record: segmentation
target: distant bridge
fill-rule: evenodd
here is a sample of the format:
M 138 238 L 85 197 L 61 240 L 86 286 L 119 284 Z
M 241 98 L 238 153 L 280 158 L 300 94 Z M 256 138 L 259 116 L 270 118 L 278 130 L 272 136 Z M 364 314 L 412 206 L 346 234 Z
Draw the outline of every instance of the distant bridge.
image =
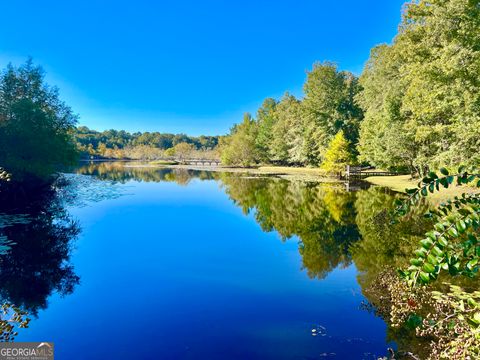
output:
M 177 161 L 181 164 L 191 165 L 204 166 L 219 166 L 221 162 L 220 160 L 214 159 L 200 159 L 196 158 L 198 159 L 182 159 Z

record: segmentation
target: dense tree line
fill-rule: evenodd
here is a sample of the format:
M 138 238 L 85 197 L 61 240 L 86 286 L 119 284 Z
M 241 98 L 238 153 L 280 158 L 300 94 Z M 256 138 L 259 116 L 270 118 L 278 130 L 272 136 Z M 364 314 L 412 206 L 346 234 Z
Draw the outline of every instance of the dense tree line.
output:
M 380 167 L 407 167 L 421 173 L 429 167 L 437 168 L 441 165 L 452 165 L 460 163 L 479 163 L 478 150 L 480 135 L 480 1 L 455 0 L 429 1 L 422 0 L 409 3 L 405 8 L 399 32 L 392 44 L 375 47 L 360 79 L 363 90 L 357 98 L 365 112 L 365 120 L 362 124 L 359 148 L 362 159 Z
M 121 130 L 108 130 L 101 132 L 89 129 L 88 127 L 81 126 L 75 129 L 75 138 L 77 145 L 83 156 L 97 156 L 109 158 L 153 159 L 172 156 L 177 152 L 184 152 L 187 147 L 191 151 L 199 151 L 210 152 L 216 148 L 219 140 L 219 136 L 204 136 L 194 137 L 183 134 L 174 134 L 155 132 L 138 132 L 132 133 Z M 166 153 L 165 150 L 173 149 Z
M 287 93 L 278 101 L 271 98 L 266 99 L 258 110 L 256 120 L 246 113 L 243 122 L 234 126 L 231 131 L 230 136 L 222 140 L 222 161 L 226 164 L 249 166 L 258 163 L 271 163 L 287 165 L 307 165 L 316 166 L 321 165 L 331 141 L 340 132 L 345 138 L 345 148 L 354 159 L 357 154 L 355 145 L 358 141 L 359 125 L 363 117 L 363 112 L 356 103 L 355 97 L 360 91 L 358 80 L 353 74 L 345 71 L 338 71 L 336 65 L 329 63 L 316 63 L 308 74 L 304 87 L 305 97 L 301 100 Z
M 407 170 L 413 173 L 423 174 L 442 165 L 454 165 L 459 163 L 478 164 L 480 158 L 477 151 L 480 141 L 480 0 L 415 0 L 405 4 L 398 33 L 390 45 L 383 44 L 372 49 L 370 57 L 359 79 L 347 71 L 340 71 L 331 63 L 315 64 L 307 76 L 302 100 L 287 94 L 280 100 L 266 99 L 258 111 L 255 119 L 248 114 L 242 123 L 233 127 L 229 136 L 222 143 L 223 163 L 243 166 L 264 163 L 317 166 L 323 163 L 334 136 L 342 130 L 350 155 L 350 161 L 363 163 L 386 169 Z M 339 157 L 333 157 L 336 169 L 346 163 Z M 345 156 L 343 149 L 338 153 Z

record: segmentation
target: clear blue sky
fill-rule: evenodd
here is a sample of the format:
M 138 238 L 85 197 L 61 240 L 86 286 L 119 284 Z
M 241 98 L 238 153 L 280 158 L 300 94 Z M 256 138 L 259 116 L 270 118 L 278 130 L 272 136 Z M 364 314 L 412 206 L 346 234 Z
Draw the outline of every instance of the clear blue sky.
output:
M 0 64 L 3 68 L 9 61 L 17 65 L 31 55 L 48 73 L 47 80 L 60 88 L 61 96 L 80 116 L 80 124 L 99 130 L 111 128 L 139 131 L 185 132 L 193 135 L 226 133 L 233 123 L 240 121 L 245 110 L 254 113 L 265 97 L 279 97 L 287 90 L 300 97 L 306 71 L 316 61 L 332 60 L 341 68 L 360 74 L 371 47 L 379 43 L 391 41 L 399 25 L 403 0 L 290 0 L 208 0 L 160 1 L 84 0 L 80 1 L 16 0 L 3 2 L 0 26 Z

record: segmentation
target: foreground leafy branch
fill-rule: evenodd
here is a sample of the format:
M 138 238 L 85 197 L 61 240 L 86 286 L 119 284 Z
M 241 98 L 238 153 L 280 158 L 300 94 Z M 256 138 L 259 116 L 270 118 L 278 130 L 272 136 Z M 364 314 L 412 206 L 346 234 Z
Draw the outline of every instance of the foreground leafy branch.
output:
M 424 215 L 435 221 L 433 229 L 425 234 L 425 238 L 420 241 L 420 247 L 414 252 L 415 257 L 410 260 L 410 265 L 409 269 L 399 271 L 401 276 L 412 286 L 418 283 L 426 284 L 436 279 L 442 270 L 448 271 L 452 275 L 462 274 L 471 277 L 475 276 L 479 270 L 480 248 L 478 236 L 480 224 L 480 194 L 468 194 L 464 193 L 459 197 L 457 196 L 441 204 L 435 209 L 429 211 Z M 440 169 L 441 177 L 434 172 L 430 172 L 428 176 L 424 177 L 416 189 L 407 189 L 408 199 L 398 204 L 396 211 L 397 216 L 405 215 L 412 206 L 418 203 L 420 199 L 448 187 L 456 181 L 456 185 L 464 185 L 476 182 L 475 186 L 480 187 L 480 175 L 477 171 L 460 166 L 456 174 L 450 175 L 448 170 L 444 168 Z
M 452 209 L 456 208 L 455 213 L 448 213 L 434 224 L 434 230 L 426 232 L 426 238 L 420 241 L 420 246 L 415 252 L 415 257 L 410 260 L 411 266 L 405 271 L 400 271 L 401 275 L 408 280 L 410 286 L 420 281 L 425 284 L 437 278 L 441 270 L 448 270 L 451 275 L 461 274 L 473 277 L 479 270 L 479 262 L 480 248 L 477 236 L 480 224 L 480 196 L 466 196 L 460 199 L 454 199 Z
M 0 306 L 0 341 L 5 342 L 12 342 L 18 334 L 17 330 L 20 328 L 28 328 L 30 320 L 28 317 L 28 313 L 13 305 L 8 303 L 4 303 L 4 304 Z
M 408 194 L 408 198 L 405 201 L 397 200 L 397 207 L 395 211 L 395 216 L 403 216 L 407 214 L 411 207 L 417 204 L 421 199 L 426 197 L 430 194 L 441 191 L 441 189 L 447 189 L 455 184 L 460 185 L 465 185 L 470 184 L 476 181 L 476 186 L 480 188 L 480 173 L 476 168 L 468 169 L 464 166 L 460 166 L 457 173 L 452 174 L 445 168 L 440 168 L 440 175 L 432 171 L 419 182 L 417 188 L 406 189 L 406 193 Z
M 418 335 L 428 339 L 433 339 L 430 359 L 471 359 L 480 357 L 480 291 L 467 292 L 457 286 L 449 285 L 449 292 L 432 291 L 430 287 L 417 285 L 427 285 L 438 279 L 443 270 L 452 276 L 460 275 L 473 278 L 480 271 L 480 193 L 464 193 L 460 196 L 456 196 L 442 203 L 434 209 L 428 211 L 425 216 L 433 221 L 433 226 L 419 242 L 419 246 L 414 252 L 414 257 L 410 259 L 410 265 L 406 270 L 397 270 L 404 280 L 403 284 L 390 279 L 389 292 L 396 295 L 391 296 L 391 308 L 389 315 L 393 326 L 413 325 Z M 407 189 L 408 198 L 397 203 L 395 218 L 404 216 L 425 197 L 455 185 L 468 185 L 480 188 L 480 172 L 476 169 L 460 166 L 457 173 L 452 174 L 445 168 L 440 169 L 440 173 L 431 172 L 418 183 L 418 187 L 414 189 Z

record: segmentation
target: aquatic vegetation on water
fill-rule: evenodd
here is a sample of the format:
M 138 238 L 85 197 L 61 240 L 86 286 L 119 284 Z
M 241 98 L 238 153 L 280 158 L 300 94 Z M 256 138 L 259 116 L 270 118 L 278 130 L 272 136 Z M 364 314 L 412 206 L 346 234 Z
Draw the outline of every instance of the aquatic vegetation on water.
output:
M 480 291 L 466 292 L 461 287 L 449 284 L 441 284 L 437 287 L 430 286 L 416 287 L 412 288 L 391 269 L 381 273 L 370 287 L 365 290 L 372 302 L 372 310 L 387 321 L 397 332 L 413 332 L 417 338 L 415 339 L 416 347 L 412 351 L 422 359 L 476 359 L 480 354 Z
M 6 254 L 11 248 L 15 243 L 9 239 L 6 235 L 2 234 L 4 228 L 18 224 L 28 224 L 30 220 L 27 214 L 10 214 L 0 213 L 0 256 Z
M 100 180 L 95 177 L 77 174 L 62 174 L 56 185 L 56 189 L 59 198 L 65 205 L 81 207 L 86 206 L 90 203 L 103 201 L 118 198 L 127 194 L 126 189 L 118 186 L 117 185 L 116 181 L 108 181 Z

